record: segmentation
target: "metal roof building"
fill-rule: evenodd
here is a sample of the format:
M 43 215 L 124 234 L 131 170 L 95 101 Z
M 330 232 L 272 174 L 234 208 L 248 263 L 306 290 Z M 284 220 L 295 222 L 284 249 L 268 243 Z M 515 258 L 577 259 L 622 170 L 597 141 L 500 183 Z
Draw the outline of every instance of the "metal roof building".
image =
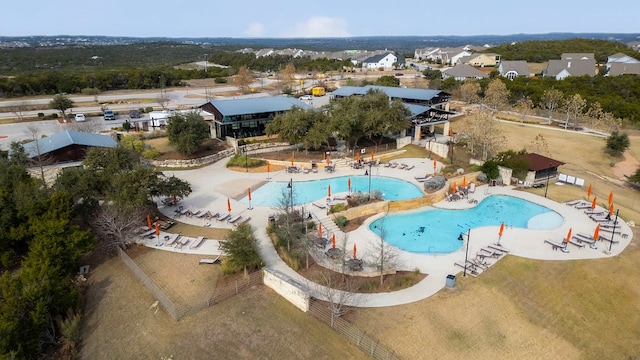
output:
M 53 162 L 62 162 L 77 161 L 83 159 L 86 151 L 89 147 L 102 147 L 113 148 L 117 146 L 116 142 L 111 136 L 98 134 L 78 132 L 72 130 L 68 130 L 53 135 L 24 144 L 23 146 L 29 158 L 34 159 L 45 155 L 53 157 Z

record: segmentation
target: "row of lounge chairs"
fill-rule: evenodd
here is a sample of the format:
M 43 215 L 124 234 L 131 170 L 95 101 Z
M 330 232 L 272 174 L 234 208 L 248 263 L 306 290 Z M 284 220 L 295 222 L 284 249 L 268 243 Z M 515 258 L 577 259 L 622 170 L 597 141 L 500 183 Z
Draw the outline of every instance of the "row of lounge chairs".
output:
M 411 170 L 415 168 L 415 165 L 410 165 L 402 163 L 388 162 L 390 163 L 385 164 L 384 167 L 393 168 L 397 168 L 403 170 Z
M 498 244 L 491 244 L 483 247 L 477 253 L 475 258 L 469 259 L 466 262 L 466 269 L 471 271 L 471 275 L 479 275 L 481 272 L 487 270 L 491 264 L 485 260 L 489 257 L 498 259 L 509 252 L 509 250 Z M 458 261 L 453 264 L 465 269 L 465 262 Z

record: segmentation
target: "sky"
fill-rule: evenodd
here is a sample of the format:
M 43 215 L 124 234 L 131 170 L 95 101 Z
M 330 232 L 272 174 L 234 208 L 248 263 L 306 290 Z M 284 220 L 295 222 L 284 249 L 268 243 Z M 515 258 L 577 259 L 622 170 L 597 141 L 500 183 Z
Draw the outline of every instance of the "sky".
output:
M 588 33 L 638 33 L 640 29 L 637 25 L 640 1 L 624 0 L 616 2 L 615 8 L 624 11 L 614 11 L 604 3 L 591 0 L 559 0 L 517 1 L 495 0 L 491 2 L 460 0 L 448 2 L 393 1 L 277 0 L 183 0 L 110 0 L 106 1 L 86 0 L 7 0 L 2 4 L 0 16 L 0 36 L 57 35 L 92 35 L 146 37 L 190 37 L 194 38 L 215 37 L 252 38 L 394 36 L 545 34 L 555 32 Z

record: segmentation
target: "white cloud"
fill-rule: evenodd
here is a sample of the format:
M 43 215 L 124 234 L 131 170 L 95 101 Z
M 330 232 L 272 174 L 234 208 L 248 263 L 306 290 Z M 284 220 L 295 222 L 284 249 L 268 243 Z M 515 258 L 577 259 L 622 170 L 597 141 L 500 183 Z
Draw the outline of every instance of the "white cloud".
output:
M 293 29 L 282 34 L 281 35 L 285 37 L 347 37 L 351 36 L 347 30 L 348 24 L 346 20 L 341 18 L 334 18 L 319 16 L 309 18 L 306 22 L 295 24 Z
M 251 23 L 247 29 L 245 31 L 245 35 L 251 37 L 260 37 L 264 36 L 265 28 L 263 24 L 261 23 Z

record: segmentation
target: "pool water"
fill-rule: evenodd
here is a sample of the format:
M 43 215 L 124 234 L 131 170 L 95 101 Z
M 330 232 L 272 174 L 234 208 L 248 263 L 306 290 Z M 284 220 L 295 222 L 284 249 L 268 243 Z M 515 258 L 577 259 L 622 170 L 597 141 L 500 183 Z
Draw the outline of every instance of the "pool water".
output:
M 319 180 L 299 181 L 293 181 L 293 203 L 296 205 L 313 202 L 319 200 L 324 202 L 328 194 L 328 186 L 330 186 L 332 195 L 339 193 L 347 193 L 349 178 L 351 182 L 351 191 L 368 193 L 369 187 L 369 176 L 362 176 L 339 177 Z M 371 191 L 380 190 L 383 194 L 384 200 L 404 200 L 422 197 L 423 193 L 417 186 L 409 182 L 402 180 L 393 178 L 377 176 L 371 176 Z M 287 197 L 291 194 L 288 187 L 288 182 L 269 182 L 258 188 L 252 191 L 252 206 L 279 206 L 283 198 Z M 248 205 L 248 197 L 246 196 L 239 201 Z
M 410 252 L 423 253 L 448 253 L 456 251 L 463 245 L 463 241 L 458 240 L 460 233 L 465 233 L 470 229 L 486 226 L 499 226 L 503 221 L 507 227 L 512 227 L 536 229 L 550 229 L 555 228 L 562 224 L 563 218 L 555 212 L 545 207 L 519 198 L 503 195 L 493 195 L 485 199 L 474 208 L 462 210 L 437 209 L 431 208 L 407 214 L 388 215 L 371 223 L 370 229 L 379 236 L 384 228 L 384 240 L 399 248 Z

